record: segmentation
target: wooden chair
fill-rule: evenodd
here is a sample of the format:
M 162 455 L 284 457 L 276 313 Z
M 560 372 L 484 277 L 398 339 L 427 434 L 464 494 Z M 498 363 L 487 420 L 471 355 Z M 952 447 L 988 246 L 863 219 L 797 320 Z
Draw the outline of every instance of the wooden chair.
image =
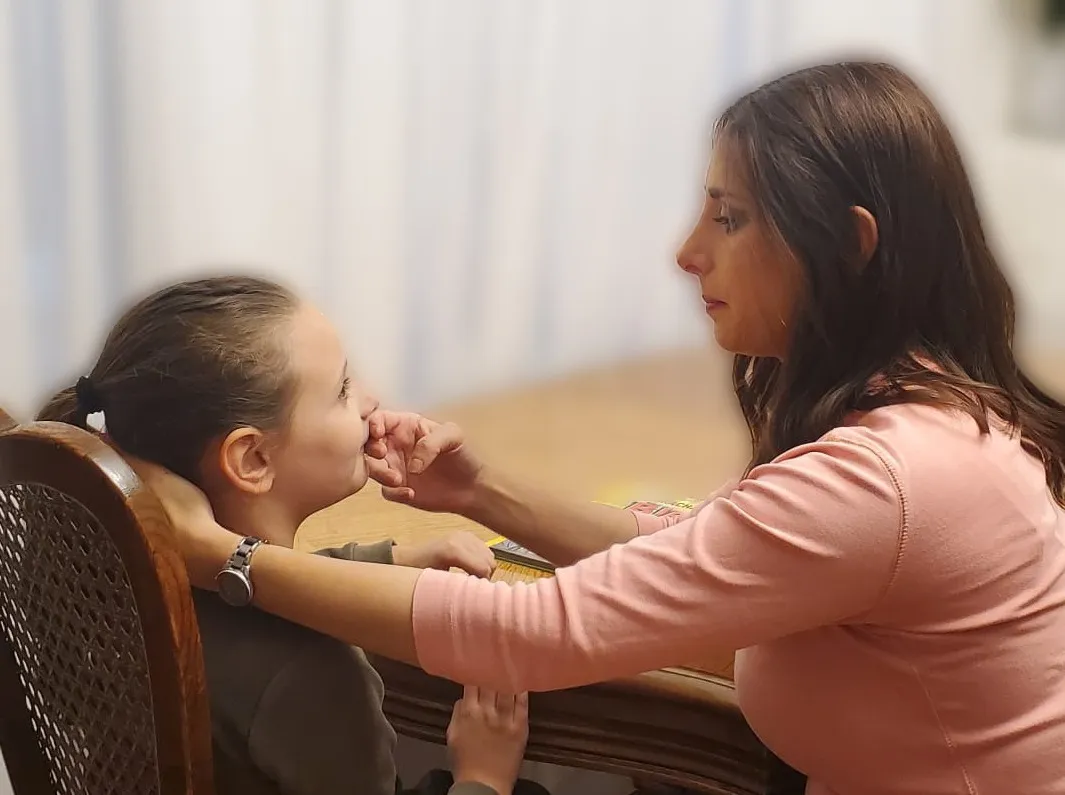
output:
M 211 795 L 213 791 L 210 723 L 198 627 L 183 562 L 168 540 L 168 523 L 159 503 L 118 455 L 93 434 L 58 423 L 17 424 L 0 411 L 0 745 L 15 795 L 142 795 Z

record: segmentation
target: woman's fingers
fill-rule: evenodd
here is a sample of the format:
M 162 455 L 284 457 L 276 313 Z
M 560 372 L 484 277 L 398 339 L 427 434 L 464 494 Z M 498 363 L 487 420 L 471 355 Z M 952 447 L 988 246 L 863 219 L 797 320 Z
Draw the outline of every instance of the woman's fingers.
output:
M 382 459 L 387 455 L 388 449 L 386 442 L 381 439 L 371 439 L 365 444 L 364 449 L 365 453 L 373 458 Z
M 390 467 L 387 461 L 375 458 L 368 457 L 366 460 L 367 470 L 369 477 L 386 487 L 398 487 L 402 485 L 403 477 L 401 473 Z
M 420 473 L 430 466 L 439 455 L 451 452 L 459 448 L 463 442 L 463 437 L 461 429 L 453 423 L 432 424 L 415 444 L 407 469 L 414 474 Z
M 367 421 L 371 438 L 382 438 L 388 434 L 394 432 L 404 424 L 410 424 L 412 419 L 416 419 L 417 415 L 383 409 L 378 409 L 370 414 Z
M 414 490 L 408 487 L 394 487 L 382 486 L 381 493 L 386 500 L 402 504 L 410 504 L 414 498 Z

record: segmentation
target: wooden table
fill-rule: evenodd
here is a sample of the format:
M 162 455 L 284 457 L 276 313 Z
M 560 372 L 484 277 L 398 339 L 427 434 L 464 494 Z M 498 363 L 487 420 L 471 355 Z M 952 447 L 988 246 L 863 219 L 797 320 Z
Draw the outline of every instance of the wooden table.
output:
M 622 501 L 639 498 L 664 500 L 702 496 L 742 468 L 749 441 L 732 400 L 727 358 L 708 351 L 692 351 L 614 367 L 428 412 L 436 418 L 454 420 L 464 427 L 471 444 L 487 459 L 518 474 L 587 499 Z M 731 652 L 689 668 L 660 671 L 621 681 L 533 696 L 531 703 L 530 759 L 630 775 L 642 781 L 674 783 L 712 793 L 767 793 L 772 791 L 769 757 L 739 714 L 731 679 Z M 311 519 L 300 533 L 299 546 L 308 549 L 390 537 L 401 543 L 466 528 L 488 539 L 491 533 L 458 517 L 426 514 L 386 503 L 373 486 Z M 377 660 L 388 691 L 385 707 L 398 732 L 440 743 L 459 687 L 393 661 Z M 1037 358 L 1036 377 L 1058 394 L 1065 392 L 1062 356 Z

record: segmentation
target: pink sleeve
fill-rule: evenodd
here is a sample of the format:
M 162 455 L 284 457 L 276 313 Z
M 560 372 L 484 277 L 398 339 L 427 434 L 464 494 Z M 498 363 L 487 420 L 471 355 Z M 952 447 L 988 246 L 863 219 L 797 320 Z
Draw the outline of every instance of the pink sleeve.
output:
M 514 586 L 436 571 L 424 571 L 415 589 L 413 621 L 418 660 L 426 671 L 457 681 L 509 692 L 552 690 L 611 679 L 703 658 L 708 653 L 740 649 L 809 628 L 857 620 L 876 603 L 891 582 L 904 534 L 903 504 L 894 474 L 880 455 L 860 442 L 821 440 L 755 470 L 732 493 L 671 528 L 611 548 L 557 572 L 555 577 Z
M 739 481 L 732 480 L 727 482 L 716 490 L 710 496 L 691 511 L 686 513 L 677 513 L 664 516 L 658 516 L 642 511 L 631 511 L 636 519 L 638 535 L 650 535 L 663 529 L 672 526 L 697 513 L 716 499 L 727 496 L 735 489 Z

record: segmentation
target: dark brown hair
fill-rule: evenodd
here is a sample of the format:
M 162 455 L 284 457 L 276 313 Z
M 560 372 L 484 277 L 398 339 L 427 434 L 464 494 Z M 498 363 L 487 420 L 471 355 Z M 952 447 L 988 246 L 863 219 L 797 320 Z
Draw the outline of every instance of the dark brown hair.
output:
M 279 332 L 299 304 L 294 294 L 280 285 L 255 277 L 233 276 L 182 282 L 155 292 L 127 311 L 109 333 L 95 367 L 74 386 L 57 393 L 37 417 L 87 427 L 88 414 L 103 410 L 107 433 L 122 450 L 162 465 L 197 483 L 200 458 L 212 441 L 239 427 L 277 428 L 286 421 L 294 390 L 286 351 Z
M 988 433 L 990 415 L 997 415 L 1019 433 L 1026 449 L 1045 463 L 1048 485 L 1057 502 L 1065 506 L 1065 407 L 1042 391 L 1021 371 L 1013 352 L 1015 309 L 1013 293 L 988 244 L 970 182 L 951 134 L 933 104 L 912 80 L 895 67 L 877 63 L 849 62 L 803 69 L 762 86 L 736 101 L 719 119 L 714 137 L 736 154 L 764 219 L 803 265 L 804 287 L 785 360 L 736 356 L 732 380 L 753 441 L 751 467 L 765 463 L 789 448 L 815 440 L 842 422 L 846 413 L 909 400 L 967 412 Z M 863 264 L 853 206 L 865 207 L 877 220 L 880 240 L 870 261 Z

